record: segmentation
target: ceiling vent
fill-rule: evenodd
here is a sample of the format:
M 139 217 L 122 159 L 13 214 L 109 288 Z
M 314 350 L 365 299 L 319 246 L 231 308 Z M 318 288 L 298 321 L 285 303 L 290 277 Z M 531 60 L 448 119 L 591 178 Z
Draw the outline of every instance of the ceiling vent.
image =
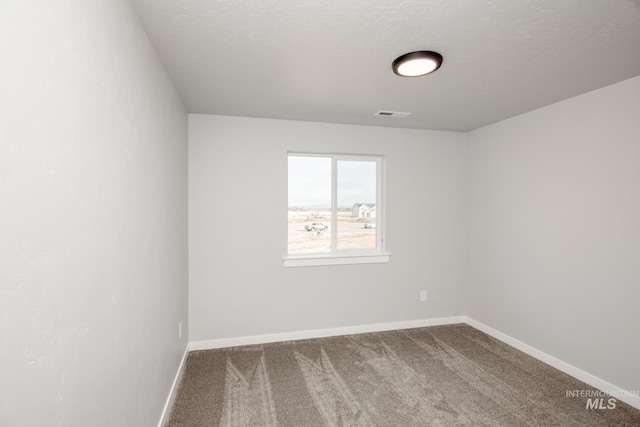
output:
M 412 114 L 411 113 L 405 112 L 385 111 L 378 111 L 378 112 L 374 114 L 377 116 L 388 117 L 401 118 L 405 118 Z

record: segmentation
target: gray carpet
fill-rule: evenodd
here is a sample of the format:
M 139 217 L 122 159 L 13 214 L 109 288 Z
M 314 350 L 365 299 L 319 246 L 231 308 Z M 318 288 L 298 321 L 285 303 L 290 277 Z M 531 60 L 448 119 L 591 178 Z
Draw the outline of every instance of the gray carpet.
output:
M 595 389 L 467 325 L 461 324 L 240 347 L 191 352 L 188 357 L 184 374 L 167 426 L 174 426 L 466 426 L 640 426 L 640 412 L 617 399 L 613 409 L 587 409 L 587 397 L 567 397 L 567 391 Z M 610 404 L 606 396 L 604 402 L 603 408 Z

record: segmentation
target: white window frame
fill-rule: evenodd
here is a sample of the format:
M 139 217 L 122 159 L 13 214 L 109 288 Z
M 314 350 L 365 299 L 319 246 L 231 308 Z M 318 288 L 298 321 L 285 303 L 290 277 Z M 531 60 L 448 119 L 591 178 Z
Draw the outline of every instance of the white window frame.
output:
M 285 267 L 295 267 L 358 264 L 383 263 L 389 262 L 391 254 L 386 251 L 385 234 L 385 167 L 384 156 L 379 155 L 323 153 L 287 152 L 287 159 L 291 156 L 331 158 L 331 253 L 323 253 L 287 254 L 283 259 Z M 337 162 L 344 161 L 364 161 L 376 163 L 376 248 L 372 249 L 338 250 L 337 245 L 337 192 Z M 287 232 L 287 246 L 288 244 L 288 230 Z M 289 178 L 287 173 L 287 184 Z

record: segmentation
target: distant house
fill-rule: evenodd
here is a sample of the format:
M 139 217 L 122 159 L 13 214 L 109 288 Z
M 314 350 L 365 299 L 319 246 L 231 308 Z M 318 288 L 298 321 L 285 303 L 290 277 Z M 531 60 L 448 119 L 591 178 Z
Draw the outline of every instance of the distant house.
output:
M 358 203 L 353 205 L 352 210 L 352 216 L 359 218 L 376 218 L 376 206 L 377 205 L 373 204 Z

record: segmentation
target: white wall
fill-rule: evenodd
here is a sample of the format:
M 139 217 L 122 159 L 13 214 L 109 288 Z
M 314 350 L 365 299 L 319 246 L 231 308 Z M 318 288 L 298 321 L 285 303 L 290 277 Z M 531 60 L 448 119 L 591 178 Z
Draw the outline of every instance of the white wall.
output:
M 0 6 L 0 206 L 0 426 L 148 426 L 157 424 L 186 345 L 186 335 L 178 341 L 178 321 L 187 322 L 187 159 L 186 155 L 187 115 L 127 0 L 93 1 L 56 0 L 26 1 L 3 1 Z
M 189 115 L 189 205 L 190 341 L 195 341 L 444 317 L 463 314 L 462 273 L 460 262 L 464 233 L 462 226 L 465 183 L 463 169 L 464 135 L 453 133 L 202 115 Z M 284 268 L 282 259 L 287 249 L 287 151 L 337 152 L 385 155 L 387 170 L 387 248 L 392 254 L 390 264 Z M 429 302 L 419 302 L 419 289 L 429 290 Z
M 467 284 L 466 315 L 626 390 L 640 390 L 640 370 L 638 364 L 640 343 L 640 76 L 471 132 L 469 149 L 470 207 L 470 266 Z

